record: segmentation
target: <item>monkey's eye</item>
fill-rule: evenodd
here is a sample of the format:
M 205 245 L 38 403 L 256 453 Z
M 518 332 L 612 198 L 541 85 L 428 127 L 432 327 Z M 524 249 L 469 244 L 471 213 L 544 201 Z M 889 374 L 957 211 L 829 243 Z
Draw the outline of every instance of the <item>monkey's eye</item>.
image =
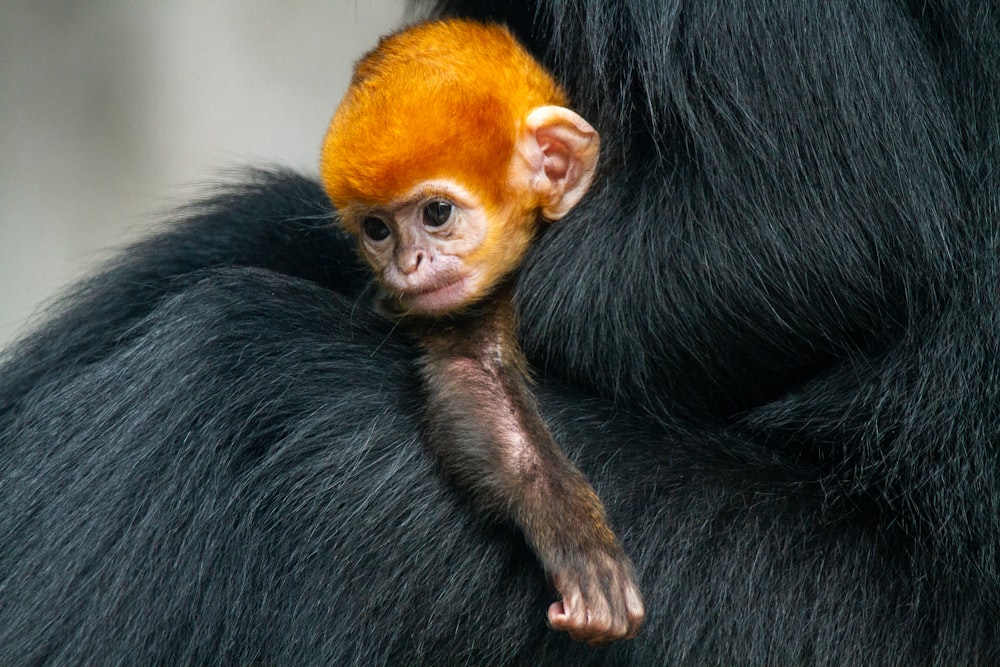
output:
M 391 231 L 385 221 L 380 218 L 373 216 L 368 216 L 363 219 L 362 223 L 363 231 L 367 237 L 374 241 L 380 241 L 384 240 L 390 236 Z
M 451 215 L 454 206 L 449 202 L 445 200 L 435 200 L 428 203 L 424 208 L 423 216 L 425 225 L 431 227 L 437 227 L 442 225 L 447 222 Z

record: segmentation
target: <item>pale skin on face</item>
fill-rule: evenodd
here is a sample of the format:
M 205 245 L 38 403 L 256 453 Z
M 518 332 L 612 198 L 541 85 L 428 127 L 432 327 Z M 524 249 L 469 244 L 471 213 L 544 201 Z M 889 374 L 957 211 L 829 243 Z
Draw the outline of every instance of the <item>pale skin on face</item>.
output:
M 345 220 L 349 216 L 358 230 L 362 254 L 375 270 L 378 281 L 407 311 L 423 314 L 437 314 L 451 311 L 467 304 L 487 289 L 488 268 L 469 260 L 469 256 L 481 247 L 486 238 L 489 221 L 485 207 L 476 196 L 452 180 L 436 179 L 419 183 L 402 195 L 381 206 L 344 211 Z
M 340 208 L 344 221 L 359 239 L 362 254 L 374 270 L 379 283 L 402 311 L 425 315 L 439 315 L 459 310 L 484 296 L 518 265 L 541 222 L 561 219 L 584 195 L 592 180 L 600 144 L 596 131 L 576 113 L 558 106 L 542 106 L 531 111 L 523 121 L 508 174 L 507 195 L 500 210 L 490 210 L 481 197 L 455 180 L 439 178 L 421 181 L 402 194 L 375 207 L 353 204 Z M 506 232 L 490 238 L 490 225 L 502 226 Z

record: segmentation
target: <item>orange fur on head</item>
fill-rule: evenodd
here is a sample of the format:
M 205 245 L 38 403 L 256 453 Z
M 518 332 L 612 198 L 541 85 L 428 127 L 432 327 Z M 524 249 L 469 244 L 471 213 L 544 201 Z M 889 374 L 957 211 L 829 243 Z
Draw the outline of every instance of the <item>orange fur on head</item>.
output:
M 357 63 L 351 85 L 333 119 L 323 145 L 320 171 L 327 192 L 337 209 L 350 204 L 374 205 L 392 199 L 419 182 L 437 178 L 448 178 L 481 195 L 492 210 L 503 206 L 509 166 L 520 124 L 532 108 L 544 105 L 566 105 L 566 96 L 553 79 L 503 27 L 464 20 L 447 20 L 424 23 L 382 39 L 377 47 Z

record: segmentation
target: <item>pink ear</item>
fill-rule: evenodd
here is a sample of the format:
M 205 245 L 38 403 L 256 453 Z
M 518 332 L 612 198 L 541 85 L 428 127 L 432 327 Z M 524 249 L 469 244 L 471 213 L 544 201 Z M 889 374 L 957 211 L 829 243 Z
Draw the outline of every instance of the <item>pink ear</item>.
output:
M 595 172 L 599 150 L 599 136 L 594 128 L 575 112 L 559 106 L 542 106 L 531 111 L 526 118 L 512 170 L 516 185 L 534 191 L 540 198 L 542 216 L 549 220 L 558 220 L 577 204 L 589 188 Z

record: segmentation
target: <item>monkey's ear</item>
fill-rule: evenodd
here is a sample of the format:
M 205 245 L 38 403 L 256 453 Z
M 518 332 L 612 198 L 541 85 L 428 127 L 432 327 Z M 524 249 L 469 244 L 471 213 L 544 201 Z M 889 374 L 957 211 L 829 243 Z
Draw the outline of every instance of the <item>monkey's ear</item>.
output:
M 547 220 L 558 220 L 576 205 L 590 187 L 595 172 L 599 150 L 599 135 L 593 127 L 577 114 L 566 108 L 555 106 L 544 106 L 533 109 L 527 116 L 515 153 L 512 168 L 512 176 L 515 186 L 535 193 L 541 203 L 541 213 Z

